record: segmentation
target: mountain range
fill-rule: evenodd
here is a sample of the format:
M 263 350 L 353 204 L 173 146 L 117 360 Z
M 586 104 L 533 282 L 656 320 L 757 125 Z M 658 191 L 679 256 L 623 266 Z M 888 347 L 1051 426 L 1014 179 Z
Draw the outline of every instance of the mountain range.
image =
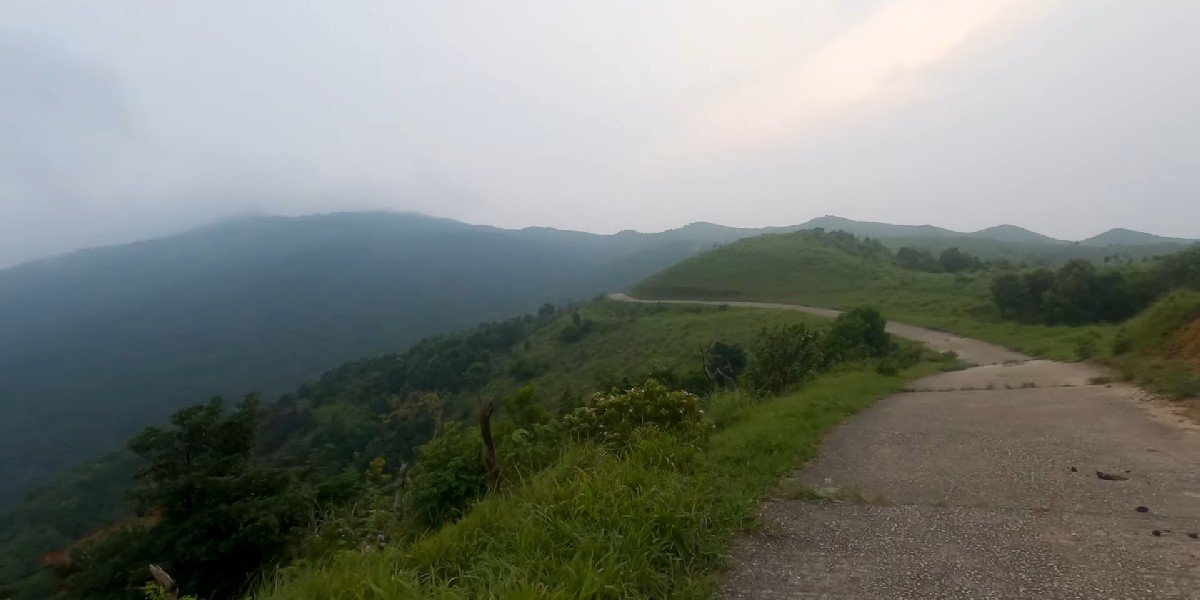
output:
M 844 230 L 883 241 L 887 246 L 915 245 L 934 249 L 959 244 L 981 255 L 1048 260 L 1098 256 L 1115 251 L 1146 254 L 1167 252 L 1190 241 L 1116 229 L 1078 243 L 1057 240 L 1008 224 L 965 234 L 937 227 L 860 222 L 827 215 L 796 226 L 753 229 L 698 223 L 658 233 L 623 232 L 605 235 L 541 228 L 508 230 L 407 213 L 339 213 L 301 217 L 252 217 L 229 220 L 178 235 L 136 243 L 85 250 L 0 270 L 0 438 L 0 504 L 11 501 L 68 465 L 113 449 L 140 427 L 160 421 L 176 409 L 216 394 L 231 395 L 257 390 L 269 395 L 287 390 L 348 358 L 399 350 L 420 338 L 538 309 L 541 304 L 568 302 L 623 288 L 699 252 L 746 237 L 808 229 Z

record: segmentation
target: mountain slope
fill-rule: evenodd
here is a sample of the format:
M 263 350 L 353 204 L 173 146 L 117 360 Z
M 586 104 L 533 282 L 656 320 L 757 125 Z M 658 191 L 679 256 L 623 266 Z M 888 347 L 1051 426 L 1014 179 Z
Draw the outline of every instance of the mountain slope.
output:
M 659 234 L 624 233 L 612 236 L 540 229 L 510 231 L 409 214 L 361 213 L 290 218 L 274 217 L 239 219 L 163 239 L 78 252 L 0 271 L 0 422 L 0 503 L 12 499 L 48 474 L 78 460 L 110 450 L 140 426 L 163 419 L 175 409 L 217 394 L 282 391 L 346 358 L 400 349 L 424 336 L 536 309 L 542 303 L 584 298 L 631 283 L 674 262 L 742 234 L 733 230 L 676 230 Z
M 337 473 L 347 469 L 363 469 L 372 458 L 383 455 L 391 466 L 412 459 L 412 448 L 428 440 L 431 422 L 427 414 L 414 415 L 397 423 L 381 417 L 417 390 L 439 389 L 447 420 L 471 419 L 480 392 L 504 399 L 520 386 L 534 384 L 539 405 L 551 410 L 626 380 L 640 383 L 648 371 L 683 379 L 699 370 L 696 349 L 717 339 L 749 347 L 761 328 L 781 324 L 825 324 L 825 319 L 788 311 L 722 310 L 717 308 L 644 306 L 599 300 L 551 315 L 486 324 L 458 333 L 422 340 L 406 352 L 356 360 L 338 366 L 265 407 L 257 454 L 260 459 Z M 46 598 L 53 582 L 52 572 L 33 564 L 38 555 L 63 548 L 92 531 L 128 515 L 130 507 L 120 500 L 131 486 L 136 457 L 126 452 L 75 470 L 59 486 L 41 491 L 34 502 L 23 502 L 16 511 L 0 515 L 0 555 L 13 560 L 0 562 L 0 579 L 17 583 L 15 598 Z M 563 334 L 575 326 L 576 319 L 587 329 L 575 338 Z M 508 402 L 500 400 L 502 419 Z M 432 383 L 430 377 L 444 377 L 442 383 Z
M 1013 225 L 1004 224 L 987 228 L 967 234 L 967 237 L 988 239 L 1007 243 L 1031 245 L 1061 245 L 1065 242 Z
M 1180 246 L 1195 243 L 1196 240 L 1166 237 L 1122 228 L 1115 228 L 1082 241 L 1084 245 L 1100 247 L 1119 246 Z
M 930 225 L 898 225 L 885 223 L 858 221 L 830 215 L 826 215 L 785 230 L 810 230 L 819 228 L 829 231 L 845 231 L 861 237 L 868 237 L 878 239 L 902 237 L 935 237 L 963 235 L 957 232 Z

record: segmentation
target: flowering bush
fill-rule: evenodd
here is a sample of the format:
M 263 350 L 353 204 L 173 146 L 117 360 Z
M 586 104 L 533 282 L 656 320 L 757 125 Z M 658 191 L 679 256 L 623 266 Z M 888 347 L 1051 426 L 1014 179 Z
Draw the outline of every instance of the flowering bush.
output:
M 643 428 L 653 428 L 697 444 L 703 440 L 708 428 L 703 421 L 703 414 L 696 396 L 684 391 L 672 391 L 656 381 L 648 380 L 645 384 L 623 391 L 615 389 L 608 393 L 598 393 L 592 396 L 588 403 L 566 415 L 563 421 L 567 430 L 578 437 L 595 440 L 608 445 L 627 446 L 633 438 L 636 431 Z

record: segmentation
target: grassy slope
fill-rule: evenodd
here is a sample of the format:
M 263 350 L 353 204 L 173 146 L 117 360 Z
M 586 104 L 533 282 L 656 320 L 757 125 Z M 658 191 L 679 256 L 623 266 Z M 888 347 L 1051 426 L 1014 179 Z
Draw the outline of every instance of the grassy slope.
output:
M 561 341 L 560 332 L 571 323 L 570 312 L 560 312 L 533 332 L 528 350 L 520 343 L 507 355 L 494 355 L 492 392 L 503 395 L 526 383 L 534 383 L 542 400 L 553 403 L 565 389 L 581 395 L 600 390 L 604 384 L 628 376 L 635 376 L 655 367 L 679 372 L 698 367 L 698 347 L 717 339 L 749 346 L 761 328 L 784 323 L 821 324 L 825 319 L 788 311 L 724 310 L 714 307 L 670 307 L 626 304 L 603 300 L 584 304 L 577 309 L 582 319 L 594 322 L 593 330 L 572 344 Z M 84 464 L 61 478 L 58 486 L 43 490 L 0 518 L 0 559 L 0 580 L 33 582 L 29 577 L 49 586 L 49 573 L 30 564 L 39 554 L 63 548 L 90 531 L 121 518 L 130 508 L 123 499 L 132 470 L 132 457 L 124 452 L 105 459 Z M 317 420 L 353 422 L 379 419 L 352 384 L 348 382 L 344 400 L 321 407 L 316 414 Z M 507 374 L 512 363 L 521 358 L 539 363 L 544 371 L 527 382 L 518 381 Z M 297 438 L 295 444 L 314 444 L 313 440 Z M 473 406 L 474 398 L 468 398 L 467 405 Z M 26 597 L 44 597 L 34 592 Z
M 809 315 L 787 314 L 791 311 L 768 311 L 695 306 L 691 307 L 644 305 L 634 305 L 606 300 L 585 304 L 578 311 L 582 319 L 595 322 L 594 330 L 577 342 L 563 343 L 558 334 L 571 322 L 566 317 L 532 336 L 529 349 L 515 348 L 512 360 L 524 359 L 542 367 L 544 371 L 530 380 L 544 397 L 556 397 L 564 391 L 585 392 L 598 390 L 605 383 L 660 367 L 678 372 L 699 368 L 699 348 L 717 339 L 749 346 L 762 328 L 788 323 L 824 324 L 827 320 Z M 506 390 L 520 384 L 509 376 L 498 380 L 499 387 Z
M 1179 397 L 1200 395 L 1200 321 L 1200 292 L 1176 292 L 1161 299 L 1124 325 L 1122 330 L 1129 343 L 1128 352 L 1112 357 L 1110 361 L 1123 376 L 1153 390 Z
M 907 378 L 929 371 L 930 364 L 893 377 L 858 370 L 826 376 L 802 390 L 757 405 L 731 395 L 713 400 L 726 426 L 714 434 L 706 450 L 698 452 L 661 437 L 649 437 L 627 456 L 617 456 L 592 446 L 569 447 L 557 464 L 526 481 L 480 502 L 463 520 L 414 543 L 366 555 L 351 553 L 334 557 L 328 564 L 292 570 L 264 588 L 256 599 L 311 598 L 350 599 L 420 597 L 455 598 L 566 598 L 589 597 L 628 598 L 706 598 L 712 595 L 714 575 L 734 534 L 752 523 L 750 515 L 780 477 L 811 456 L 825 431 L 882 395 L 896 391 Z
M 1104 349 L 1115 332 L 1115 327 L 1050 327 L 1001 321 L 988 301 L 988 275 L 982 274 L 960 276 L 906 271 L 876 257 L 859 256 L 820 241 L 818 237 L 804 233 L 771 235 L 739 241 L 681 262 L 633 287 L 632 294 L 643 298 L 777 301 L 840 308 L 869 304 L 879 307 L 889 319 L 941 329 L 998 343 L 1034 355 L 1060 359 L 1077 360 L 1077 350 L 1083 341 Z

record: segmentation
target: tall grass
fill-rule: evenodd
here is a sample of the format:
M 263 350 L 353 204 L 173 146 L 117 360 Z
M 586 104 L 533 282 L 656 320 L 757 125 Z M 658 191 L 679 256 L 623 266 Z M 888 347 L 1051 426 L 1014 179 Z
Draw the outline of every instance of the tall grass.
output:
M 396 598 L 710 598 L 715 575 L 736 532 L 752 524 L 752 513 L 782 475 L 813 455 L 821 436 L 838 422 L 900 386 L 914 371 L 891 377 L 867 371 L 833 373 L 810 384 L 804 390 L 763 402 L 731 392 L 714 397 L 709 407 L 721 426 L 700 449 L 658 432 L 644 432 L 626 452 L 585 444 L 572 444 L 551 467 L 477 503 L 462 520 L 414 542 L 371 553 L 344 552 L 324 564 L 295 567 L 281 573 L 253 597 L 260 600 L 301 598 L 349 600 Z M 915 368 L 930 371 L 927 362 Z

